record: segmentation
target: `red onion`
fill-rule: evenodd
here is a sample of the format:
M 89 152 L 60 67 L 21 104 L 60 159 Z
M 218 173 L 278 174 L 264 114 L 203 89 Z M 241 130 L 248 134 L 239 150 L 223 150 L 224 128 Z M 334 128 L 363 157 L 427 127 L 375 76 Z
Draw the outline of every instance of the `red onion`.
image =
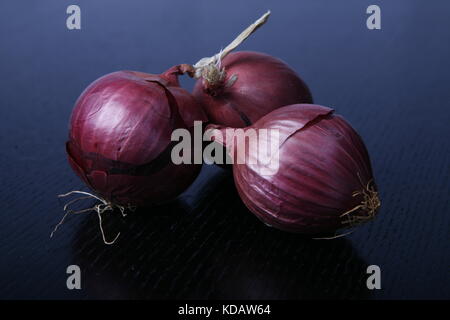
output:
M 205 72 L 202 77 L 197 81 L 192 94 L 203 104 L 208 117 L 211 122 L 232 127 L 246 127 L 273 110 L 289 104 L 300 103 L 312 103 L 312 96 L 307 86 L 293 70 L 282 61 L 269 55 L 263 53 L 242 51 L 228 54 L 221 62 L 220 76 L 216 76 L 217 70 Z
M 192 128 L 194 120 L 206 120 L 202 109 L 189 93 L 178 86 L 177 74 L 185 72 L 184 66 L 175 66 L 160 76 L 130 71 L 115 72 L 102 77 L 88 86 L 78 99 L 71 117 L 69 139 L 66 147 L 70 164 L 75 171 L 92 190 L 100 197 L 115 205 L 128 206 L 146 205 L 164 202 L 175 197 L 187 188 L 196 177 L 200 169 L 200 165 L 174 165 L 170 157 L 172 144 L 171 135 L 175 128 Z
M 260 219 L 267 224 L 283 230 L 308 234 L 326 234 L 342 228 L 351 227 L 369 220 L 374 217 L 380 205 L 377 191 L 372 172 L 369 156 L 361 137 L 341 116 L 333 114 L 334 110 L 323 106 L 303 104 L 296 104 L 277 109 L 243 130 L 246 134 L 251 129 L 267 129 L 277 131 L 279 135 L 258 135 L 258 143 L 266 143 L 256 145 L 262 149 L 256 151 L 254 143 L 245 152 L 245 163 L 233 164 L 233 176 L 240 196 L 247 207 Z M 226 128 L 211 124 L 207 129 L 215 128 L 220 131 L 212 131 L 217 141 L 225 145 L 232 151 L 236 150 L 235 138 L 226 135 Z M 273 170 L 265 163 L 256 157 L 262 154 L 272 158 L 278 156 L 277 170 Z M 277 136 L 277 149 L 269 149 L 272 141 Z

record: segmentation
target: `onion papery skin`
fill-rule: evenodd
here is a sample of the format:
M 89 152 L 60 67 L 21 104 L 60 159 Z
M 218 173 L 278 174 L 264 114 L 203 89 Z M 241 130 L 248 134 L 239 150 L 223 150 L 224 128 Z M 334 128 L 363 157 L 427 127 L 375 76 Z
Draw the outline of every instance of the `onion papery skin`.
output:
M 170 92 L 174 96 L 178 106 L 178 110 L 187 127 L 191 130 L 194 125 L 194 121 L 208 122 L 208 118 L 201 103 L 195 99 L 193 95 L 185 89 L 180 87 L 178 76 L 190 72 L 190 65 L 177 65 L 172 67 L 163 73 L 158 75 L 151 74 L 135 71 L 130 71 L 135 75 L 147 81 L 156 81 L 164 85 Z
M 264 166 L 253 161 L 253 163 L 233 164 L 233 174 L 236 187 L 241 198 L 250 211 L 266 224 L 282 230 L 310 235 L 330 234 L 344 228 L 353 227 L 374 217 L 380 205 L 368 152 L 360 136 L 343 117 L 334 114 L 332 109 L 318 105 L 296 104 L 277 109 L 244 130 L 266 128 L 279 130 L 279 169 L 274 175 L 261 175 L 261 170 Z M 255 157 L 255 150 L 248 150 L 245 157 Z M 226 128 L 210 125 L 209 129 L 216 128 L 223 132 Z M 225 139 L 219 143 L 231 145 Z M 368 205 L 363 204 L 368 201 Z
M 198 175 L 201 166 L 187 164 L 175 165 L 171 160 L 171 134 L 175 128 L 188 128 L 191 123 L 186 124 L 180 113 L 189 114 L 192 108 L 195 115 L 190 114 L 191 120 L 198 116 L 198 120 L 204 120 L 204 116 L 195 101 L 183 100 L 183 92 L 177 89 L 173 90 L 162 77 L 130 71 L 119 71 L 104 76 L 95 81 L 87 87 L 78 99 L 72 113 L 69 130 L 69 140 L 66 145 L 66 149 L 70 165 L 77 174 L 97 195 L 114 204 L 125 206 L 144 206 L 162 203 L 174 198 L 186 189 Z M 183 111 L 178 105 L 184 106 Z M 193 98 L 186 92 L 188 98 Z
M 226 74 L 223 81 L 213 85 L 202 77 L 197 81 L 193 90 L 193 94 L 203 105 L 211 123 L 237 128 L 248 126 L 270 112 L 283 106 L 298 103 L 313 103 L 312 96 L 309 89 L 303 80 L 284 62 L 267 54 L 249 51 L 232 52 L 221 61 L 221 66 Z M 237 77 L 235 82 L 230 85 L 231 77 Z

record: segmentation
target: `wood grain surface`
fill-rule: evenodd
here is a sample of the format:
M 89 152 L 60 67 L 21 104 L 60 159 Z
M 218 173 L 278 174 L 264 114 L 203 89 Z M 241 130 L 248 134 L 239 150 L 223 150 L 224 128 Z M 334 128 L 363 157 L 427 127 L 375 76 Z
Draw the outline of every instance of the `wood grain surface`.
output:
M 382 12 L 382 30 L 367 30 L 365 9 L 373 2 L 364 0 L 326 1 L 144 1 L 80 0 L 82 30 L 68 30 L 65 24 L 68 1 L 7 1 L 1 1 L 0 40 L 0 213 L 0 299 L 56 299 L 205 298 L 292 299 L 319 298 L 359 299 L 450 299 L 450 63 L 449 2 L 412 0 L 376 1 Z M 108 236 L 122 233 L 116 245 L 107 246 L 102 243 L 96 215 L 72 216 L 50 240 L 49 233 L 62 216 L 63 203 L 55 195 L 72 190 L 86 190 L 67 164 L 64 147 L 71 109 L 77 97 L 89 83 L 103 74 L 124 69 L 158 73 L 175 64 L 191 63 L 216 52 L 267 9 L 273 10 L 269 22 L 242 45 L 242 49 L 266 52 L 282 59 L 294 68 L 309 85 L 316 103 L 332 107 L 352 123 L 364 139 L 370 153 L 383 205 L 376 219 L 344 238 L 331 241 L 312 240 L 272 229 L 264 225 L 246 209 L 237 195 L 229 172 L 213 166 L 205 166 L 195 184 L 175 202 L 160 207 L 140 210 L 123 218 L 117 213 L 107 215 L 105 227 Z M 66 268 L 73 264 L 79 265 L 82 272 L 82 290 L 68 290 Z M 381 270 L 381 290 L 367 290 L 368 265 L 378 265 Z M 192 89 L 193 81 L 182 79 L 183 85 Z M 93 206 L 94 202 L 87 201 L 81 207 Z

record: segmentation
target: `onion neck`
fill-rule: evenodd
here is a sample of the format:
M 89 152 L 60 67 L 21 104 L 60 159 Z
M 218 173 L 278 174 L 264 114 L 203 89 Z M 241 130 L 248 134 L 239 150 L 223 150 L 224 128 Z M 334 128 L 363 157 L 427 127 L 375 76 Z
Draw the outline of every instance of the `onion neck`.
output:
M 234 40 L 218 53 L 210 57 L 206 57 L 201 59 L 195 64 L 193 66 L 185 64 L 173 67 L 167 71 L 162 75 L 170 82 L 178 83 L 177 75 L 186 73 L 191 77 L 197 79 L 203 78 L 203 86 L 205 92 L 213 96 L 218 95 L 223 89 L 231 86 L 237 79 L 237 75 L 232 75 L 227 81 L 226 78 L 227 74 L 221 65 L 222 60 L 231 52 L 235 49 L 261 26 L 267 21 L 270 15 L 270 11 L 268 11 L 257 20 L 238 35 Z
M 179 64 L 181 65 L 176 65 L 170 68 L 159 76 L 166 81 L 168 86 L 180 86 L 178 76 L 180 75 L 187 74 L 191 77 L 194 77 L 195 70 L 193 66 L 188 64 Z

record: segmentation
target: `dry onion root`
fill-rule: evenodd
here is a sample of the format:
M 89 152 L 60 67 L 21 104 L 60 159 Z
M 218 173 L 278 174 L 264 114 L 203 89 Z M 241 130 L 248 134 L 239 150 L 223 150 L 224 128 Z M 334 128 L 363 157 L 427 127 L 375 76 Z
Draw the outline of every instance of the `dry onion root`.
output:
M 343 229 L 352 229 L 349 231 L 344 233 L 340 233 L 336 232 L 334 236 L 326 237 L 312 238 L 318 240 L 328 240 L 340 238 L 348 235 L 352 233 L 357 226 L 369 221 L 373 219 L 381 205 L 380 199 L 374 185 L 373 179 L 370 179 L 366 185 L 362 185 L 362 189 L 358 191 L 353 192 L 352 197 L 356 197 L 362 194 L 363 198 L 360 204 L 356 205 L 356 206 L 340 215 L 341 218 L 344 218 L 341 222 Z M 360 177 L 359 172 L 357 177 Z
M 124 218 L 127 215 L 126 212 L 127 209 L 133 211 L 136 209 L 132 206 L 127 206 L 127 207 L 115 204 L 93 194 L 88 192 L 75 190 L 76 191 L 71 191 L 65 194 L 58 195 L 59 199 L 65 197 L 75 194 L 81 194 L 86 196 L 79 197 L 69 201 L 65 204 L 63 209 L 65 213 L 61 220 L 55 227 L 51 233 L 49 238 L 52 238 L 54 234 L 57 230 L 65 221 L 68 216 L 72 214 L 78 214 L 92 212 L 92 211 L 96 212 L 99 220 L 99 226 L 102 236 L 103 242 L 108 245 L 114 244 L 120 235 L 120 231 L 111 241 L 106 240 L 105 232 L 104 231 L 102 221 L 102 214 L 107 211 L 113 211 L 118 208 Z M 79 201 L 93 198 L 101 202 L 93 207 L 85 209 L 77 210 L 71 210 L 70 207 L 73 204 Z
M 341 217 L 345 217 L 345 220 L 342 221 L 342 224 L 351 227 L 355 227 L 361 224 L 374 218 L 377 211 L 381 205 L 381 201 L 380 200 L 372 179 L 371 178 L 363 188 L 359 191 L 355 191 L 351 196 L 356 197 L 362 195 L 363 199 L 360 204 L 342 214 Z M 352 214 L 355 212 L 359 212 L 362 214 Z

